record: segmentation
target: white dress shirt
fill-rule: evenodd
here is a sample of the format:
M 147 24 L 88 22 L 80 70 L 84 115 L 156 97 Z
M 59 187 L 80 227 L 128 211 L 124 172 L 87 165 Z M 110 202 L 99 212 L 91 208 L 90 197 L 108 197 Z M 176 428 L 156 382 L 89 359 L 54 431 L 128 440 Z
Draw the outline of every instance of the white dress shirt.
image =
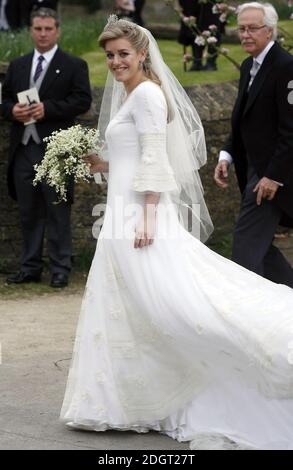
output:
M 42 66 L 43 70 L 48 67 L 56 52 L 58 48 L 58 47 L 57 43 L 53 48 L 48 51 L 44 53 L 42 53 L 35 49 L 32 64 L 31 76 L 34 77 L 38 62 L 38 58 L 43 55 L 44 59 Z
M 271 48 L 274 44 L 274 41 L 270 41 L 267 45 L 255 59 L 257 63 L 261 66 L 267 54 Z M 219 156 L 219 161 L 224 160 L 228 161 L 229 165 L 233 163 L 233 158 L 227 151 L 223 150 L 221 150 Z
M 9 29 L 9 25 L 7 20 L 5 12 L 5 8 L 7 3 L 7 0 L 2 0 L 1 4 L 0 5 L 0 31 L 3 30 L 7 30 Z

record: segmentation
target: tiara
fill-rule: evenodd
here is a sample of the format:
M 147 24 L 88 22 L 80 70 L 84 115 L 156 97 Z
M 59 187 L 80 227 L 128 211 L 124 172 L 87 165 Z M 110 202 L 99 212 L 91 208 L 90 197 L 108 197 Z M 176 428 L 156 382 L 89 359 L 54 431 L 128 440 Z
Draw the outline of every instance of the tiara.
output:
M 126 28 L 131 30 L 132 29 L 136 29 L 137 27 L 137 25 L 125 19 L 119 19 L 119 17 L 115 14 L 111 14 L 108 18 L 107 23 L 105 27 L 106 30 L 109 26 L 114 25 L 119 22 L 121 24 Z
M 107 27 L 113 24 L 118 22 L 119 20 L 118 16 L 114 14 L 110 14 L 112 15 L 109 15 L 106 26 Z

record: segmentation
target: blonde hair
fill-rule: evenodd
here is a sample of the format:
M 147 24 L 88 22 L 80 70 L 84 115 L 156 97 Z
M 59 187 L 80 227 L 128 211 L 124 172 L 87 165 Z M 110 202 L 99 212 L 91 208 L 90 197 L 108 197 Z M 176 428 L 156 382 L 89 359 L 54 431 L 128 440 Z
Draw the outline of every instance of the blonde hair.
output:
M 145 75 L 148 79 L 161 86 L 161 82 L 155 72 L 153 71 L 149 53 L 149 40 L 147 36 L 144 32 L 142 28 L 131 22 L 126 20 L 120 19 L 121 20 L 117 20 L 108 22 L 98 39 L 98 43 L 104 50 L 108 41 L 122 38 L 127 39 L 132 46 L 138 52 L 145 50 L 147 51 L 146 57 L 143 63 L 143 70 Z

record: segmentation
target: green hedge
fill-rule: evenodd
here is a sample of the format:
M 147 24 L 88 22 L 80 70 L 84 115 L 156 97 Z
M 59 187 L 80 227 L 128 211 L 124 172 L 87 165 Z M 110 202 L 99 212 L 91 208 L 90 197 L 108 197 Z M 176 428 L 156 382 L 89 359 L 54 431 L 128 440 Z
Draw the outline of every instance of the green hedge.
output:
M 97 49 L 97 39 L 103 28 L 105 23 L 105 19 L 93 17 L 75 17 L 65 18 L 62 18 L 61 30 L 62 32 L 61 36 L 60 46 L 66 51 L 76 55 L 82 55 L 86 52 L 92 51 Z M 29 31 L 26 28 L 18 32 L 0 32 L 0 62 L 9 62 L 14 59 L 31 51 L 33 46 Z

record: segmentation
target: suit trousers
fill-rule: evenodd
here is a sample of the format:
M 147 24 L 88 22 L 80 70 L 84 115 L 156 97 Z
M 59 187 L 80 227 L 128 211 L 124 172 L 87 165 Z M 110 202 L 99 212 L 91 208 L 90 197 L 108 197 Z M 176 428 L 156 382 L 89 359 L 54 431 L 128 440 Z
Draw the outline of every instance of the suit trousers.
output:
M 234 234 L 232 252 L 232 260 L 250 270 L 274 282 L 287 285 L 293 288 L 293 269 L 282 254 L 273 244 L 274 235 L 278 226 L 282 213 L 281 209 L 272 201 L 263 199 L 259 207 L 256 203 L 256 194 L 253 190 L 259 179 L 253 167 L 249 163 L 247 176 L 248 180 L 247 185 L 243 194 L 239 217 L 236 223 Z
M 16 152 L 14 161 L 13 172 L 14 182 L 17 196 L 23 240 L 23 245 L 21 259 L 21 270 L 27 273 L 37 275 L 41 273 L 43 268 L 43 261 L 42 256 L 45 231 L 47 231 L 47 248 L 49 260 L 49 268 L 52 273 L 59 273 L 68 274 L 71 268 L 71 229 L 70 224 L 71 204 L 67 202 L 62 202 L 58 204 L 53 203 L 58 199 L 55 191 L 45 183 L 39 183 L 36 187 L 32 184 L 35 174 L 33 165 L 41 161 L 44 154 L 44 145 L 35 143 L 30 139 L 28 145 L 19 145 Z

